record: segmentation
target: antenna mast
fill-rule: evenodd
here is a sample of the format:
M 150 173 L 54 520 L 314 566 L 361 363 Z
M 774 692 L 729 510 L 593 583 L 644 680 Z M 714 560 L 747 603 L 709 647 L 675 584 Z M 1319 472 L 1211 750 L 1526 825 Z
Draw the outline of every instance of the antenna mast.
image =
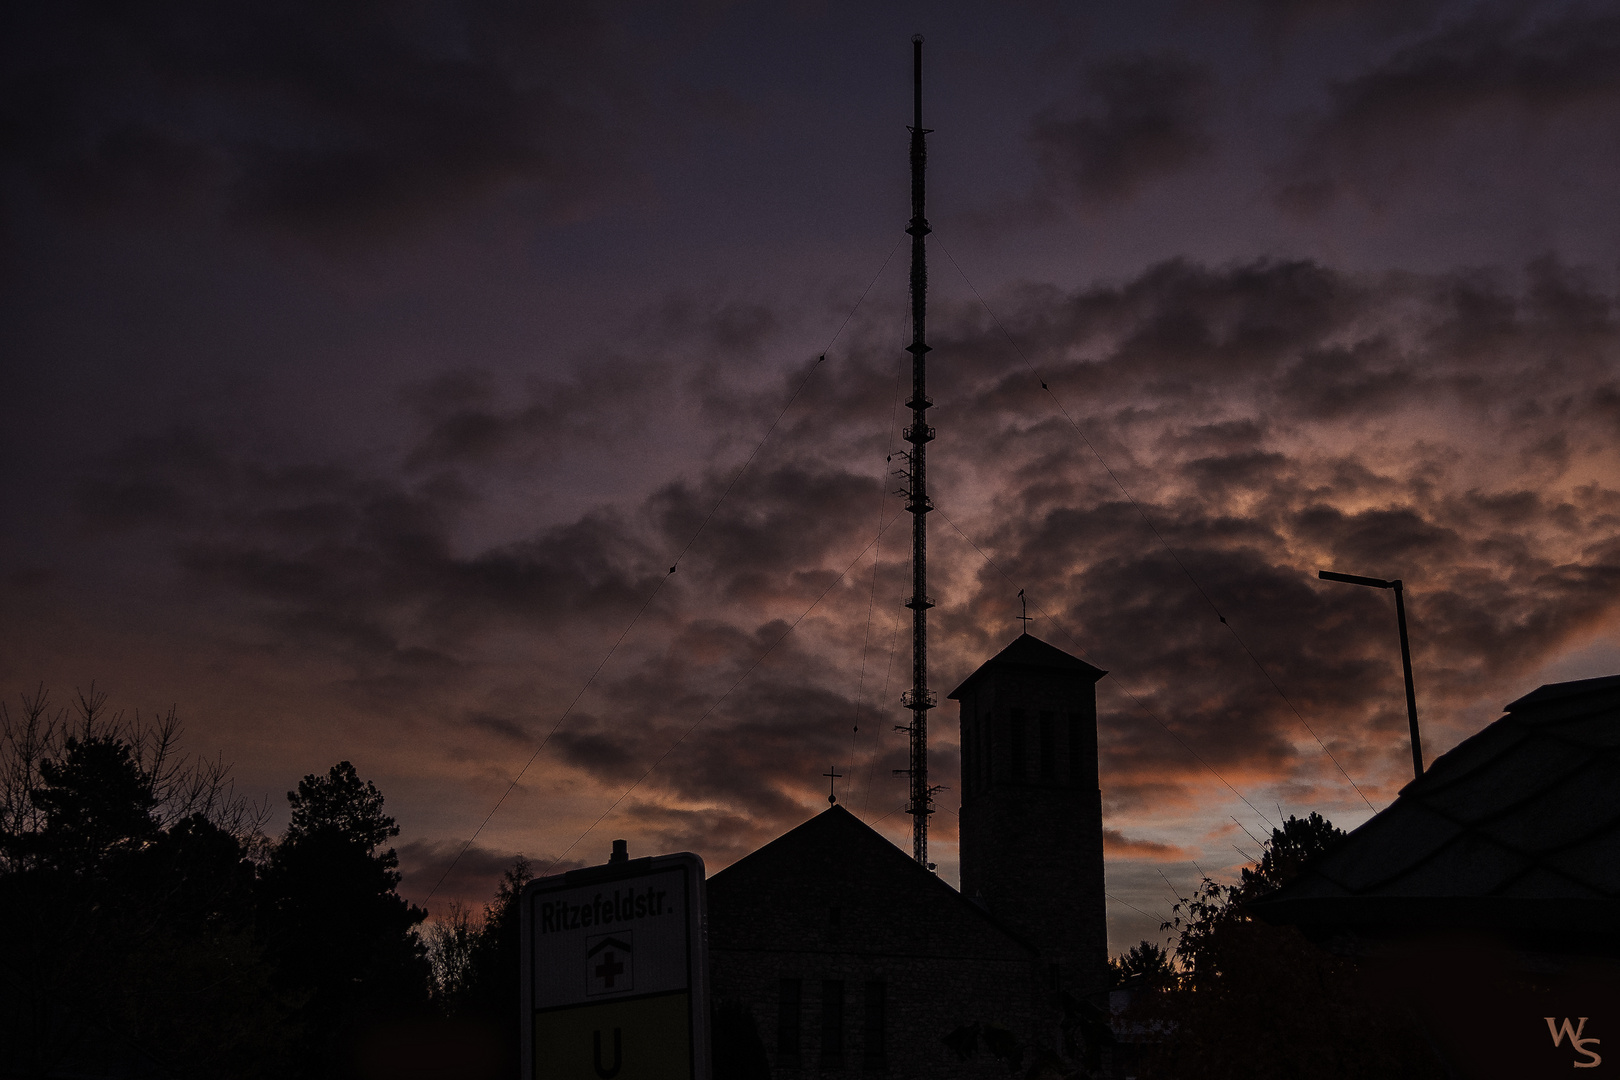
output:
M 925 216 L 926 129 L 922 126 L 922 35 L 913 35 L 914 121 L 910 127 L 911 217 L 906 231 L 911 237 L 910 292 L 912 315 L 912 343 L 906 348 L 912 355 L 913 389 L 906 406 L 912 410 L 912 420 L 903 437 L 910 443 L 906 509 L 912 514 L 913 590 L 905 605 L 913 612 L 913 683 L 901 700 L 912 713 L 910 726 L 910 801 L 907 811 L 913 817 L 914 860 L 928 869 L 928 819 L 932 812 L 932 790 L 928 784 L 927 713 L 937 703 L 927 684 L 927 609 L 934 605 L 926 590 L 926 515 L 932 508 L 926 485 L 926 444 L 934 438 L 934 430 L 926 423 L 926 412 L 932 404 L 926 394 L 926 355 L 929 350 L 925 337 L 927 279 L 925 237 L 931 231 Z

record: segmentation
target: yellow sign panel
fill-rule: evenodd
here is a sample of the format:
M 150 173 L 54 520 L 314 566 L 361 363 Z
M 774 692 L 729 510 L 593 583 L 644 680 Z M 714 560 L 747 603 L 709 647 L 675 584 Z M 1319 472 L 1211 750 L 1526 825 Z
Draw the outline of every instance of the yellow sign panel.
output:
M 671 993 L 645 998 L 608 1002 L 537 1012 L 534 1017 L 534 1080 L 692 1080 L 690 996 L 686 993 Z

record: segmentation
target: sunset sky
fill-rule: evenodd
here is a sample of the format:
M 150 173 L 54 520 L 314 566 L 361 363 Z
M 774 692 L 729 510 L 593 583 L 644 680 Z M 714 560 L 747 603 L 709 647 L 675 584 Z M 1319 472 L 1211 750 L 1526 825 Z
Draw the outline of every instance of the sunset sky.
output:
M 1023 588 L 1036 635 L 1111 672 L 1098 686 L 1112 947 L 1150 935 L 1202 873 L 1229 880 L 1280 816 L 1318 811 L 1349 828 L 1390 803 L 1411 772 L 1392 595 L 1317 581 L 1318 568 L 1405 580 L 1426 758 L 1452 748 L 1537 684 L 1620 672 L 1620 3 L 1459 4 L 1398 0 L 1177 0 L 1120 4 L 555 3 L 164 3 L 11 5 L 0 26 L 0 495 L 0 685 L 12 714 L 41 685 L 62 705 L 92 684 L 128 714 L 177 709 L 191 752 L 225 759 L 279 831 L 297 778 L 347 758 L 380 787 L 401 827 L 402 891 L 419 903 L 532 759 L 431 904 L 482 903 L 517 853 L 541 871 L 603 861 L 615 836 L 636 855 L 692 849 L 714 872 L 825 807 L 830 763 L 843 805 L 909 848 L 900 691 L 907 683 L 908 524 L 886 456 L 903 448 L 911 34 L 926 35 L 931 295 L 933 688 L 942 696 L 1016 635 Z M 933 713 L 934 849 L 942 877 L 956 882 L 957 724 L 954 703 Z

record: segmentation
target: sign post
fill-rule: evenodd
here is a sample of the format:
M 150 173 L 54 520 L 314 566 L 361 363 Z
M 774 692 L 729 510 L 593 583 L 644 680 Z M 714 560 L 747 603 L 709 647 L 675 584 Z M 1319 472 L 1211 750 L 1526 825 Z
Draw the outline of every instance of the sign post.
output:
M 529 882 L 521 895 L 523 1075 L 528 1080 L 709 1080 L 708 1018 L 703 862 L 697 854 L 683 853 L 629 860 L 624 841 L 615 841 L 611 862 Z

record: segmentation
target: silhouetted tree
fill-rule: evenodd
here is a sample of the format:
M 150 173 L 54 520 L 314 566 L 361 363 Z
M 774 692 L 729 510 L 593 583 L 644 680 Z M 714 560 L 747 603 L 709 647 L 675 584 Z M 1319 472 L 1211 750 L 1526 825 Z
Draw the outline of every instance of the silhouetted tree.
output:
M 447 916 L 428 923 L 422 934 L 431 976 L 431 993 L 441 1015 L 454 1016 L 462 1009 L 468 983 L 472 949 L 481 936 L 482 924 L 473 913 L 458 901 L 452 901 Z
M 1388 1005 L 1387 996 L 1364 984 L 1354 960 L 1317 947 L 1291 926 L 1272 926 L 1249 917 L 1243 905 L 1289 882 L 1313 858 L 1330 849 L 1344 834 L 1314 812 L 1305 819 L 1292 818 L 1270 834 L 1256 868 L 1243 870 L 1239 884 L 1225 885 L 1206 879 L 1175 907 L 1175 917 L 1163 927 L 1177 932 L 1178 977 L 1162 993 L 1137 995 L 1129 1018 L 1163 1032 L 1141 1065 L 1140 1076 L 1242 1076 L 1256 1080 L 1291 1078 L 1438 1077 L 1445 1073 L 1413 1023 Z
M 1346 834 L 1314 810 L 1304 820 L 1292 815 L 1278 828 L 1273 830 L 1263 848 L 1262 857 L 1254 869 L 1245 868 L 1240 872 L 1244 900 L 1255 899 L 1292 881 L 1308 863 L 1335 847 Z
M 160 830 L 152 812 L 156 803 L 150 776 L 137 764 L 129 744 L 114 736 L 93 734 L 83 738 L 67 737 L 60 757 L 40 762 L 40 785 L 31 790 L 32 802 L 41 815 L 41 828 L 9 838 L 8 849 L 26 866 L 65 874 L 80 879 L 116 875 L 126 867 L 131 857 L 152 841 Z
M 495 896 L 476 914 L 454 901 L 447 915 L 429 924 L 423 935 L 432 972 L 435 1010 L 447 1039 L 460 1041 L 463 1047 L 477 1046 L 484 1056 L 489 1076 L 514 1076 L 519 1066 L 520 1041 L 524 1037 L 520 1014 L 520 893 L 532 876 L 528 862 L 520 856 L 502 873 Z
M 484 908 L 481 929 L 471 943 L 463 997 L 461 1015 L 484 1025 L 491 1031 L 510 1071 L 516 1071 L 519 1042 L 524 1035 L 520 1019 L 520 938 L 521 928 L 519 900 L 523 887 L 534 877 L 529 863 L 519 855 L 503 873 L 496 895 Z
M 153 725 L 104 715 L 103 698 L 93 693 L 79 697 L 77 716 L 49 712 L 44 693 L 25 701 L 20 718 L 0 707 L 0 926 L 0 1073 L 124 1075 L 134 1071 L 176 1076 L 273 1075 L 283 1072 L 284 1011 L 266 984 L 252 933 L 253 865 L 245 859 L 244 837 L 229 831 L 253 816 L 229 791 L 222 766 L 196 763 L 177 752 L 179 727 L 172 714 Z
M 495 897 L 484 907 L 482 928 L 471 946 L 467 983 L 469 994 L 476 1007 L 493 1014 L 517 1016 L 520 980 L 520 896 L 524 886 L 534 878 L 530 865 L 521 855 L 503 872 Z
M 426 1009 L 429 975 L 423 943 L 414 932 L 426 913 L 398 896 L 398 858 L 393 849 L 376 850 L 399 831 L 394 819 L 384 812 L 382 795 L 345 760 L 321 776 L 307 775 L 288 796 L 292 814 L 286 834 L 273 851 L 261 877 L 260 928 L 281 988 L 306 996 L 303 1009 L 305 1076 L 350 1075 L 353 1047 L 368 1027 Z
M 1147 940 L 1143 940 L 1118 957 L 1109 959 L 1109 979 L 1111 987 L 1118 987 L 1128 983 L 1134 988 L 1151 989 L 1167 986 L 1175 979 L 1175 970 L 1170 952 L 1164 947 Z

